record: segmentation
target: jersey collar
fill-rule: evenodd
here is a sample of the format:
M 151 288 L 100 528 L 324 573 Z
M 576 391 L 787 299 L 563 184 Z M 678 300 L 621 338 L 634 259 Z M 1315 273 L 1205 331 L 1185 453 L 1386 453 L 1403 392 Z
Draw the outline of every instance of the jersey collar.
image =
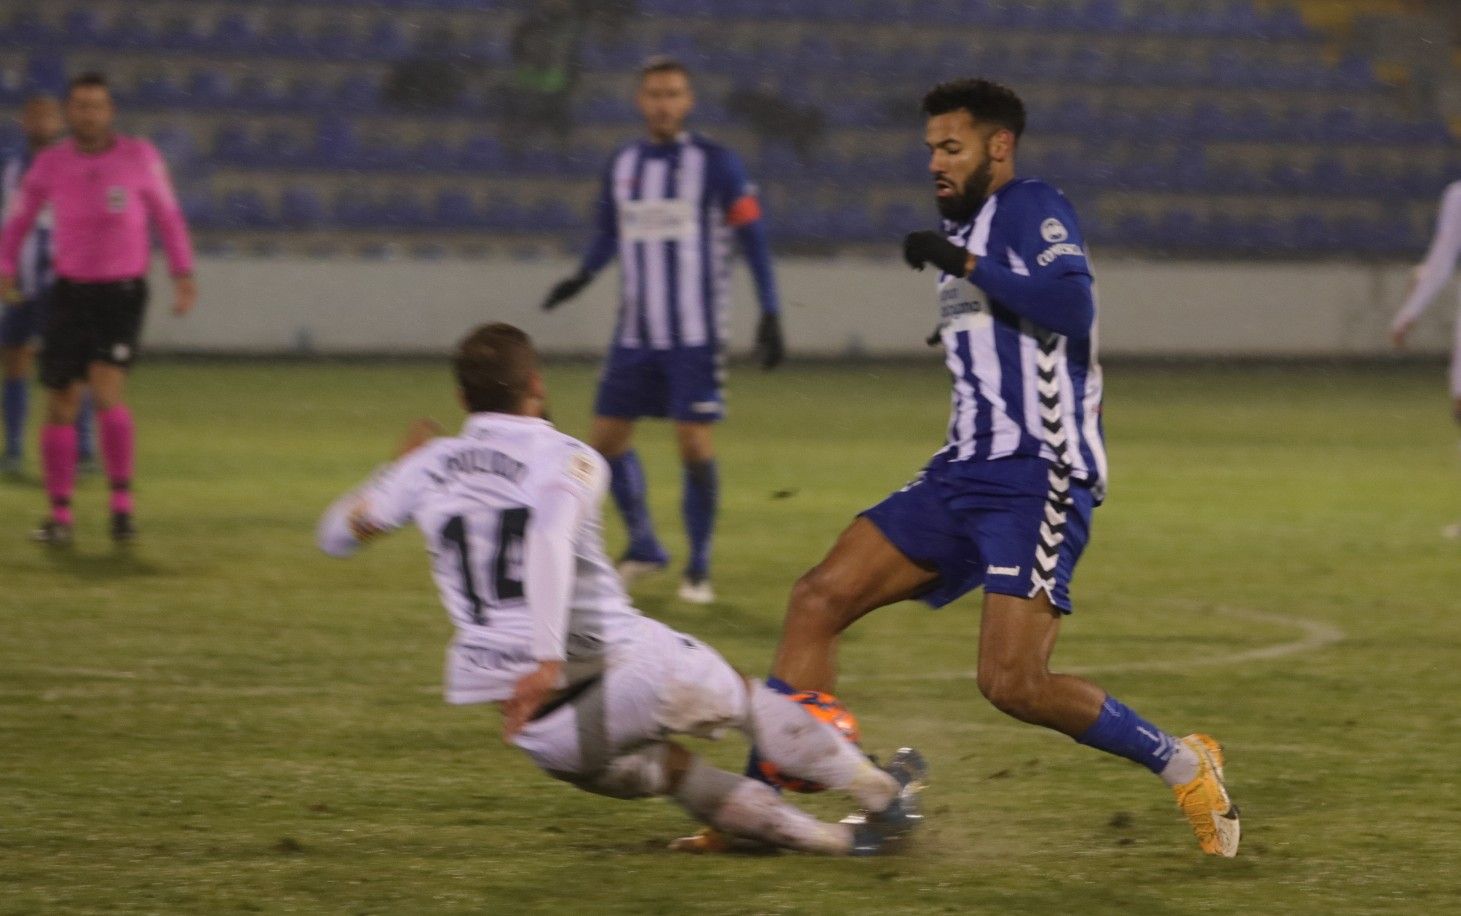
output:
M 488 430 L 494 426 L 500 427 L 524 427 L 539 426 L 551 428 L 552 424 L 545 419 L 534 417 L 493 412 L 481 412 L 470 414 L 466 419 L 462 428 L 465 433 Z

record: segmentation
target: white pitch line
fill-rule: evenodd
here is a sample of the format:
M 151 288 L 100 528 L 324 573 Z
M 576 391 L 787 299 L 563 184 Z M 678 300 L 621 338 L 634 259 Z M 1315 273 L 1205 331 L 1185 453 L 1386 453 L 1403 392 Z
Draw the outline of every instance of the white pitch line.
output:
M 1199 667 L 1229 666 L 1276 659 L 1316 651 L 1341 642 L 1347 635 L 1339 628 L 1323 621 L 1240 608 L 1216 607 L 1214 613 L 1234 619 L 1300 629 L 1304 635 L 1299 639 L 1220 655 L 1214 655 L 1185 660 L 1162 659 L 1081 666 L 1060 666 L 1057 672 L 1080 675 L 1118 673 L 1137 671 L 1181 671 Z M 933 672 L 848 675 L 840 677 L 839 683 L 889 681 L 908 682 L 974 680 L 977 676 L 974 670 Z

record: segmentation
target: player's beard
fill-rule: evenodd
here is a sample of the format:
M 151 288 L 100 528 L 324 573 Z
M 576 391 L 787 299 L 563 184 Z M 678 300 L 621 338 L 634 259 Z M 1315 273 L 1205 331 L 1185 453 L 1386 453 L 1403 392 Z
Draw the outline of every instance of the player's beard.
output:
M 982 206 L 987 197 L 992 181 L 992 161 L 986 159 L 969 177 L 964 183 L 960 193 L 956 196 L 935 198 L 942 218 L 961 223 L 972 218 Z

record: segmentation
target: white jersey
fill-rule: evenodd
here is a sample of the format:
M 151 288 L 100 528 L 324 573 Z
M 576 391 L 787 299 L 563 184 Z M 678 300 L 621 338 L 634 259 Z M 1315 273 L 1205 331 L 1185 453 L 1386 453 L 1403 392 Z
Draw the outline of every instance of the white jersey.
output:
M 1410 325 L 1421 316 L 1452 276 L 1458 259 L 1461 255 L 1461 181 L 1450 185 L 1445 192 L 1437 219 L 1436 230 L 1425 260 L 1417 270 L 1414 288 L 1392 323 L 1392 331 Z M 1453 397 L 1461 399 L 1461 318 L 1458 317 L 1451 368 L 1451 385 Z
M 608 649 L 633 637 L 643 619 L 632 606 L 602 544 L 600 505 L 607 485 L 607 465 L 596 452 L 541 419 L 485 412 L 468 418 L 459 436 L 436 439 L 378 473 L 365 486 L 341 499 L 326 515 L 319 530 L 320 547 L 335 556 L 352 553 L 360 532 L 385 531 L 413 522 L 424 535 L 441 601 L 456 629 L 448 675 L 448 698 L 453 697 L 452 666 L 473 668 L 472 698 L 453 702 L 481 702 L 508 698 L 515 680 L 541 660 L 566 660 L 567 683 L 579 680 L 598 670 Z

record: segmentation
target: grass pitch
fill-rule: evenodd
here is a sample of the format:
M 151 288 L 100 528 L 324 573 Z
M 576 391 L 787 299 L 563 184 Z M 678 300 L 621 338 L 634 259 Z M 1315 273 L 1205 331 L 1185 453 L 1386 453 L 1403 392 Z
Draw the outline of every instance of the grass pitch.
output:
M 692 825 L 672 804 L 598 799 L 542 777 L 498 739 L 495 712 L 443 706 L 438 667 L 448 633 L 413 532 L 345 563 L 315 553 L 311 528 L 322 506 L 381 460 L 410 416 L 456 420 L 444 367 L 433 365 L 157 364 L 136 373 L 134 402 L 140 421 L 140 544 L 119 554 L 104 540 L 104 483 L 82 483 L 76 549 L 49 553 L 22 540 L 43 501 L 36 481 L 0 484 L 0 912 L 660 913 L 1455 912 L 1461 909 L 1457 694 L 1461 692 L 1461 544 L 1439 538 L 1441 526 L 1461 519 L 1461 467 L 1439 372 L 1397 369 L 1110 370 L 1107 418 L 1114 482 L 1075 582 L 1076 608 L 1054 660 L 1088 675 L 1170 731 L 1209 730 L 1228 745 L 1232 788 L 1244 811 L 1245 845 L 1236 861 L 1203 859 L 1161 783 L 1136 767 L 1003 717 L 981 700 L 972 680 L 977 598 L 934 612 L 905 603 L 861 622 L 845 642 L 843 692 L 874 751 L 912 742 L 931 757 L 930 820 L 917 848 L 902 858 L 837 862 L 793 855 L 681 858 L 662 845 Z M 671 576 L 647 584 L 636 597 L 643 610 L 710 641 L 745 671 L 765 670 L 788 588 L 856 512 L 907 480 L 940 442 L 947 384 L 933 363 L 737 373 L 721 438 L 724 501 L 716 572 L 722 602 L 706 610 L 677 605 Z M 682 556 L 670 431 L 650 424 L 640 438 L 660 527 Z M 561 427 L 585 431 L 594 371 L 562 365 L 549 372 Z M 707 748 L 729 766 L 743 755 L 739 740 Z M 835 798 L 806 799 L 824 817 L 843 813 Z

